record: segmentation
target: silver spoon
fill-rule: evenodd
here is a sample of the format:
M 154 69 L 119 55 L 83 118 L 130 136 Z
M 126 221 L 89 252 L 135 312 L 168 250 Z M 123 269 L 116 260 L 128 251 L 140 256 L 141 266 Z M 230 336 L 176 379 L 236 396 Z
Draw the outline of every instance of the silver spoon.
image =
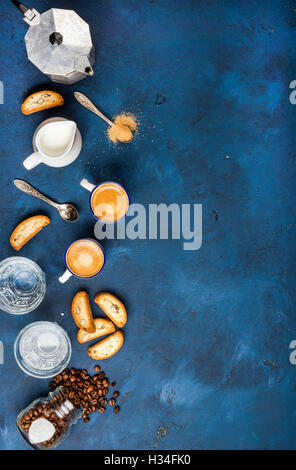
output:
M 93 104 L 89 98 L 88 98 L 83 94 L 79 92 L 74 92 L 74 95 L 77 101 L 83 106 L 87 109 L 100 117 L 111 127 L 115 127 L 115 124 L 109 119 Z M 123 142 L 125 143 L 129 143 L 132 141 L 133 137 L 132 133 L 129 127 L 124 125 L 131 134 L 131 139 L 128 141 Z
M 15 186 L 23 192 L 33 196 L 51 205 L 56 208 L 59 212 L 61 217 L 66 221 L 73 222 L 77 221 L 79 216 L 77 209 L 71 204 L 60 204 L 56 203 L 45 196 L 38 191 L 32 186 L 28 183 L 24 181 L 19 179 L 15 179 L 14 182 Z

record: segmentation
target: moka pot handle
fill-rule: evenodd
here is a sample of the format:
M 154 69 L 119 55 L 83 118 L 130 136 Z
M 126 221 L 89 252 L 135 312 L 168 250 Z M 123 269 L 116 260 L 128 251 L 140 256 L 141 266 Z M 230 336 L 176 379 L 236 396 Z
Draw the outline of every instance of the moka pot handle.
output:
M 30 25 L 31 24 L 38 24 L 40 15 L 38 13 L 35 9 L 30 9 L 17 0 L 11 0 L 11 1 L 19 10 L 23 15 L 23 19 Z

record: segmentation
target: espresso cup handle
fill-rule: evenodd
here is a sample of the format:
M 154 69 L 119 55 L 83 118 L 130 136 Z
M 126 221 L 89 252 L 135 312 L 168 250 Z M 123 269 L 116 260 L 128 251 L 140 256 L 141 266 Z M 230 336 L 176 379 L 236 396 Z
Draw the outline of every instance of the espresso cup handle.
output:
M 42 157 L 40 153 L 39 152 L 35 152 L 26 159 L 25 159 L 23 163 L 24 167 L 28 170 L 31 170 L 42 162 Z
M 59 282 L 63 284 L 67 282 L 70 278 L 72 275 L 72 273 L 67 269 L 63 275 L 59 277 Z
M 92 192 L 95 188 L 96 186 L 89 182 L 88 180 L 84 178 L 84 179 L 81 180 L 80 184 L 82 187 L 90 192 Z

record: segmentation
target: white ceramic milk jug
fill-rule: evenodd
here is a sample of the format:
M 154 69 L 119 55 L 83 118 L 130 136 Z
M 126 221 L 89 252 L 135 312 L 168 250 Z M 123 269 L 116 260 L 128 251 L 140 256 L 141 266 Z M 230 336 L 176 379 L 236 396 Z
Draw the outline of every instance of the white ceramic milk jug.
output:
M 61 118 L 52 118 L 42 123 L 37 129 L 34 135 L 33 144 L 35 152 L 26 159 L 23 164 L 27 170 L 30 170 L 42 163 L 52 167 L 61 167 L 71 164 L 78 156 L 82 147 L 82 142 L 81 135 L 75 122 Z

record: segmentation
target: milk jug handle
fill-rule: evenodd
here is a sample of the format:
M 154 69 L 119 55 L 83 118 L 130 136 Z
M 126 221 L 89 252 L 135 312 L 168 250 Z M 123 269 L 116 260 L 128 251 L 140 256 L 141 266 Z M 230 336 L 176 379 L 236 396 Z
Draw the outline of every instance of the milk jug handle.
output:
M 42 162 L 42 158 L 40 153 L 38 152 L 36 152 L 32 154 L 27 158 L 25 159 L 23 163 L 24 167 L 28 170 L 30 170 L 34 168 Z

